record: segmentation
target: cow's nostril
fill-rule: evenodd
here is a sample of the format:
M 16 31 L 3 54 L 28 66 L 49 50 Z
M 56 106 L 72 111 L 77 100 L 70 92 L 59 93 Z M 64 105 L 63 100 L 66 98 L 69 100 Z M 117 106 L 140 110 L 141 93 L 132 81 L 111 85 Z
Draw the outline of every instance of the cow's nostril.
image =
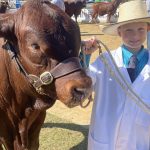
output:
M 74 91 L 77 92 L 81 93 L 85 93 L 86 89 L 82 88 L 74 88 Z
M 73 91 L 73 96 L 74 96 L 76 100 L 81 100 L 85 98 L 86 96 L 85 92 L 86 94 L 86 89 L 84 88 L 74 88 Z

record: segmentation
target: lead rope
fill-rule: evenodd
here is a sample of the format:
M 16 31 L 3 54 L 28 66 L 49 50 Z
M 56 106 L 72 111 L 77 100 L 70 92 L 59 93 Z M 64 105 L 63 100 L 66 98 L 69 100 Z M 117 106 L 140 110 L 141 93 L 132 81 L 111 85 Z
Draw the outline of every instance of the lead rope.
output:
M 102 42 L 100 40 L 97 42 L 99 49 L 99 56 L 102 61 L 108 70 L 110 74 L 119 84 L 125 92 L 127 95 L 131 97 L 131 101 L 132 100 L 145 112 L 149 114 L 150 114 L 150 106 L 149 106 L 145 103 L 143 101 L 133 90 L 130 86 L 126 81 L 121 73 L 118 68 L 115 61 L 114 62 L 114 58 L 113 58 L 111 53 L 107 46 Z M 117 76 L 115 72 L 111 67 L 110 63 L 108 61 L 101 52 L 100 48 L 100 44 L 104 47 L 108 54 L 119 76 L 119 77 Z M 120 80 L 119 78 L 120 76 Z
M 83 44 L 81 41 L 81 51 L 83 55 L 83 58 L 79 58 L 82 59 L 83 63 L 83 67 L 85 71 L 87 69 L 86 60 L 86 56 L 84 55 L 87 55 L 83 52 L 83 48 L 85 48 L 84 42 Z M 91 95 L 86 99 L 88 100 L 86 104 L 84 104 L 84 101 L 81 101 L 80 105 L 82 108 L 86 108 L 90 103 L 92 100 L 89 98 Z

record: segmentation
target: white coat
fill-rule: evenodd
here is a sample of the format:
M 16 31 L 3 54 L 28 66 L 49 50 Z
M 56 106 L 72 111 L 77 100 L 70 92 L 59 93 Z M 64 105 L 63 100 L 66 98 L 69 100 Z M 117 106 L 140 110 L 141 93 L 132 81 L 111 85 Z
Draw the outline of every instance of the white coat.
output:
M 100 59 L 101 58 L 97 58 L 97 59 L 90 67 L 89 75 L 92 77 L 93 84 L 94 86 L 95 96 L 92 113 L 91 122 L 89 133 L 88 142 L 88 150 L 150 150 L 150 115 L 146 113 L 138 106 L 131 99 L 116 81 L 114 78 L 112 78 L 104 65 Z M 143 69 L 140 74 L 133 83 L 131 81 L 127 71 L 123 63 L 121 47 L 116 50 L 112 52 L 115 61 L 120 71 L 126 80 L 130 85 L 135 92 L 140 96 L 145 103 L 150 104 L 150 59 Z M 107 60 L 111 61 L 107 53 L 105 55 Z

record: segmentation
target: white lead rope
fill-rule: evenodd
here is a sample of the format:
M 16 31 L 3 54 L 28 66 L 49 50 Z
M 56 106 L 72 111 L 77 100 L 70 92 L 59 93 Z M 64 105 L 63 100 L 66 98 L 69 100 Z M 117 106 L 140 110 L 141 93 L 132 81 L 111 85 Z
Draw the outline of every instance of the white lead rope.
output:
M 110 74 L 119 84 L 128 96 L 130 96 L 133 101 L 145 112 L 149 114 L 150 114 L 150 106 L 149 106 L 144 102 L 143 101 L 134 91 L 126 81 L 121 73 L 118 68 L 115 61 L 114 60 L 111 53 L 110 54 L 110 50 L 108 48 L 103 42 L 99 41 L 98 44 L 99 48 L 100 46 L 100 44 L 105 48 L 115 68 L 115 69 L 117 72 L 119 76 L 119 77 L 117 76 L 115 72 L 110 66 L 111 66 L 107 59 L 105 58 L 103 54 L 100 54 L 99 56 L 102 61 L 108 70 Z

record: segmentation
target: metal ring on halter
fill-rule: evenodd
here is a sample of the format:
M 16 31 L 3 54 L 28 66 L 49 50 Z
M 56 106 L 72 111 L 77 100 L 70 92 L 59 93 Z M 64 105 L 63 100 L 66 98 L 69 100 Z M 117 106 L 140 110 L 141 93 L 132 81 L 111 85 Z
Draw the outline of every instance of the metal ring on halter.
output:
M 81 101 L 80 103 L 80 106 L 83 108 L 85 108 L 89 105 L 92 100 L 93 102 L 93 99 L 88 97 L 88 99 L 87 97 L 88 101 L 84 106 L 83 103 L 85 101 Z M 100 41 L 99 40 L 95 41 L 97 42 L 97 44 L 99 51 L 99 55 L 103 52 L 101 50 Z M 86 64 L 85 59 L 85 54 L 82 52 L 84 56 L 83 57 L 83 63 Z M 84 69 L 86 69 L 86 66 L 85 68 L 86 65 L 84 65 Z M 82 50 L 82 49 L 81 48 L 81 50 Z
M 81 101 L 80 103 L 80 106 L 83 108 L 85 108 L 90 104 L 91 100 L 92 99 L 87 98 L 88 100 L 88 101 L 84 106 L 83 103 L 85 101 Z
M 46 71 L 40 75 L 40 79 L 43 85 L 48 85 L 53 81 L 53 77 L 51 73 L 47 71 Z

